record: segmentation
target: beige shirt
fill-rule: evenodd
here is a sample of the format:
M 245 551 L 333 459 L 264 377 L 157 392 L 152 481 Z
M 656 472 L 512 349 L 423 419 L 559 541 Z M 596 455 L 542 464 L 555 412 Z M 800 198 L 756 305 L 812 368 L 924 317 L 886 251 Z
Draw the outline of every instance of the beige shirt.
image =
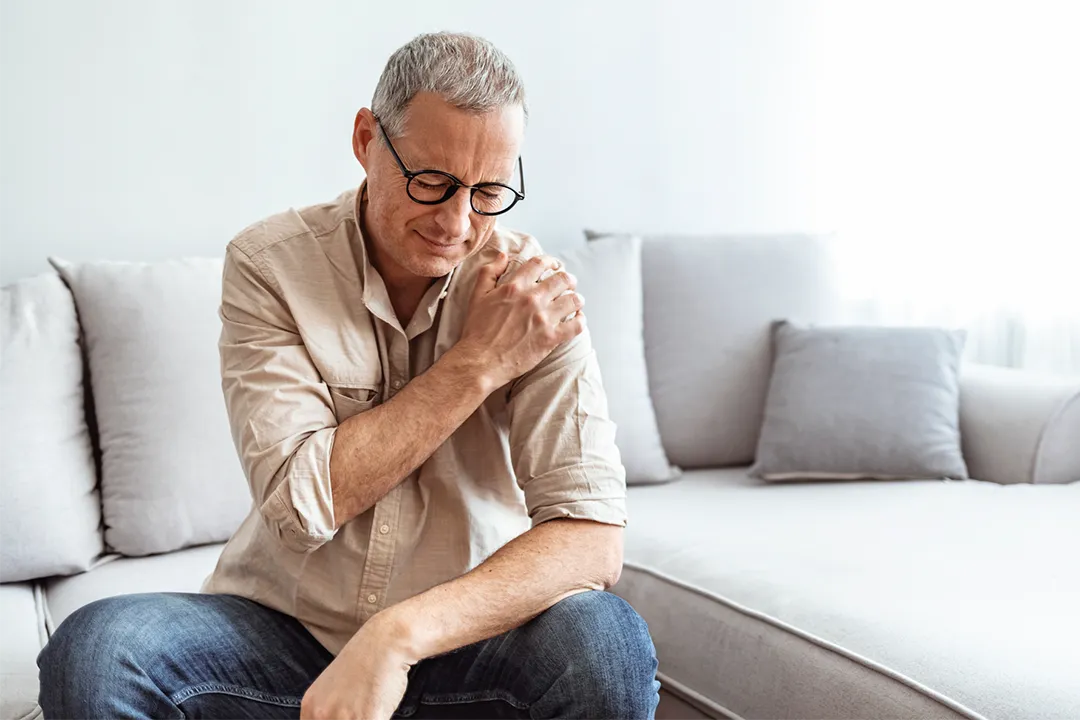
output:
M 478 267 L 491 261 L 499 250 L 526 257 L 543 252 L 531 236 L 497 229 L 484 248 L 431 286 L 406 328 L 399 324 L 380 275 L 370 263 L 357 220 L 362 194 L 353 189 L 330 203 L 275 215 L 244 230 L 228 245 L 223 280 L 220 347 L 223 390 L 235 443 L 253 495 L 253 509 L 227 545 L 204 591 L 241 595 L 298 618 L 329 651 L 337 653 L 362 624 L 379 610 L 464 574 L 532 525 L 563 516 L 625 526 L 625 479 L 597 363 L 587 330 L 554 350 L 538 367 L 496 391 L 417 469 L 367 511 L 335 530 L 330 457 L 337 424 L 392 398 L 409 380 L 426 371 L 460 338 Z

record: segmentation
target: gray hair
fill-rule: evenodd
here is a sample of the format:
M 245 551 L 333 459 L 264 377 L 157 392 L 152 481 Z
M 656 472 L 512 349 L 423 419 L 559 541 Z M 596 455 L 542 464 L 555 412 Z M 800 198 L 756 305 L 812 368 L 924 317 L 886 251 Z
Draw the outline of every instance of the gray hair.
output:
M 372 109 L 388 134 L 396 137 L 404 133 L 408 105 L 419 92 L 433 92 L 456 108 L 480 114 L 511 105 L 520 105 L 527 116 L 523 82 L 508 57 L 487 40 L 470 34 L 441 32 L 419 35 L 391 55 L 377 85 L 372 102 Z

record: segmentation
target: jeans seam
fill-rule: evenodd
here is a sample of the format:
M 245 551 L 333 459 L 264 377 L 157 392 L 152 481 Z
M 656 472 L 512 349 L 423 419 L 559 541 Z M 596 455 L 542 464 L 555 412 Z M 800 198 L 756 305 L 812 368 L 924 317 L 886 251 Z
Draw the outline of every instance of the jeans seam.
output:
M 474 702 L 501 700 L 520 710 L 528 710 L 530 705 L 522 702 L 511 694 L 501 689 L 461 693 L 439 694 L 438 695 L 422 694 L 419 699 L 419 704 L 436 705 L 444 705 L 463 704 Z
M 245 687 L 218 683 L 203 683 L 191 686 L 170 695 L 170 700 L 174 705 L 178 705 L 196 696 L 206 694 L 221 694 L 230 695 L 259 702 L 286 707 L 300 707 L 301 699 L 294 696 L 273 695 L 257 690 Z

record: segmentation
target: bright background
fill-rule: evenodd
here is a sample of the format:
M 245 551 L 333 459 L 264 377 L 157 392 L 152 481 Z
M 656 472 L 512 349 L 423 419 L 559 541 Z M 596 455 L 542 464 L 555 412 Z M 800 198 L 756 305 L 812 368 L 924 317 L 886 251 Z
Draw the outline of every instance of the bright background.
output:
M 814 95 L 808 65 L 814 59 L 813 36 L 804 31 L 816 14 L 809 3 L 676 3 L 677 13 L 665 3 L 587 2 L 501 3 L 495 13 L 490 3 L 411 2 L 407 5 L 341 0 L 317 2 L 143 2 L 120 0 L 89 2 L 7 2 L 2 3 L 3 131 L 3 191 L 0 197 L 4 281 L 46 268 L 46 252 L 74 258 L 162 258 L 185 254 L 220 254 L 233 234 L 254 220 L 283 208 L 328 200 L 364 177 L 349 145 L 355 111 L 368 104 L 387 57 L 417 33 L 442 29 L 470 31 L 485 36 L 509 54 L 525 78 L 531 117 L 524 156 L 529 200 L 505 220 L 550 244 L 580 241 L 583 228 L 725 230 L 803 229 L 815 223 L 813 201 L 804 190 L 815 182 L 814 133 L 803 121 L 811 116 Z
M 531 119 L 524 156 L 529 199 L 505 219 L 555 250 L 581 242 L 581 229 L 715 233 L 797 231 L 834 233 L 841 249 L 846 290 L 866 321 L 956 324 L 970 328 L 969 357 L 1001 364 L 1080 372 L 1080 90 L 1080 24 L 1077 3 L 878 0 L 568 1 L 486 4 L 413 1 L 407 5 L 350 0 L 287 1 L 2 0 L 0 9 L 0 282 L 46 270 L 45 257 L 134 260 L 220 254 L 235 231 L 272 212 L 329 199 L 363 178 L 348 145 L 354 111 L 368 103 L 388 54 L 418 33 L 443 29 L 471 31 L 489 38 L 510 55 L 526 80 Z

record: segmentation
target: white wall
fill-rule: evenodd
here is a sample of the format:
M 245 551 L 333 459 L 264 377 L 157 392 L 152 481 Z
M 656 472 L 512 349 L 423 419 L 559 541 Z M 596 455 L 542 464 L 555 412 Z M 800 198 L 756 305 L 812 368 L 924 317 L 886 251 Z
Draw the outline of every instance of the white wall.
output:
M 189 0 L 185 2 L 104 0 L 94 2 L 3 0 L 0 11 L 0 280 L 5 282 L 43 270 L 50 254 L 72 259 L 148 259 L 217 254 L 240 227 L 280 209 L 326 200 L 363 178 L 349 146 L 353 115 L 370 97 L 388 54 L 417 33 L 442 29 L 471 31 L 489 38 L 510 55 L 525 78 L 532 114 L 524 156 L 529 200 L 506 217 L 506 224 L 531 232 L 552 249 L 579 241 L 582 228 L 705 231 L 816 230 L 828 219 L 815 216 L 816 151 L 813 128 L 815 2 L 758 0 L 647 2 L 426 2 Z

